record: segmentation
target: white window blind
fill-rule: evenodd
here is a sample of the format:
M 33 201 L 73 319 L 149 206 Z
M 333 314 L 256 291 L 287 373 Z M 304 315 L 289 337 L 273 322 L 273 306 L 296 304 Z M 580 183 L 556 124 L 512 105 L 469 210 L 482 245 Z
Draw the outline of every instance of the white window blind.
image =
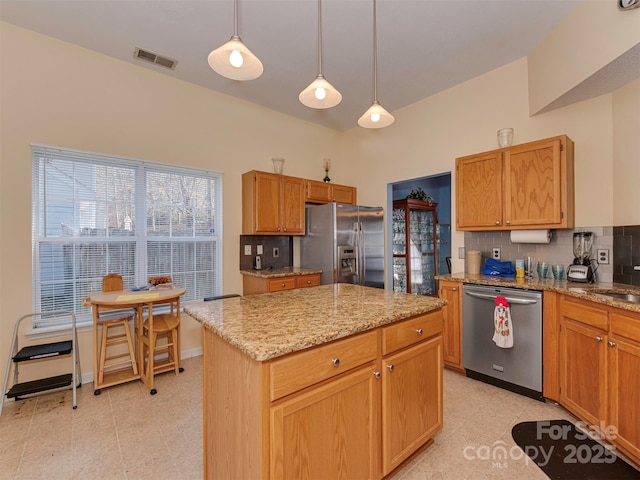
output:
M 174 283 L 186 289 L 184 301 L 222 293 L 222 175 L 218 173 L 188 169 L 37 145 L 32 145 L 33 173 L 33 311 L 72 310 L 82 319 L 90 317 L 90 309 L 82 306 L 82 300 L 90 291 L 101 290 L 103 276 L 109 273 L 121 273 L 126 288 L 145 285 L 149 276 L 170 275 Z M 37 318 L 34 328 L 68 323 L 68 318 Z

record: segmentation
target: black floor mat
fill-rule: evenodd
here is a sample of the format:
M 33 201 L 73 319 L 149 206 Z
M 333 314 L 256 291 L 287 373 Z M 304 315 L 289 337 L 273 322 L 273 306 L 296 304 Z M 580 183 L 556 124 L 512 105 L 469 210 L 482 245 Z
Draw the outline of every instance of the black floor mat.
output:
M 604 442 L 600 444 L 570 422 L 565 420 L 554 420 L 550 421 L 528 422 L 519 423 L 512 428 L 512 438 L 551 480 L 640 480 L 640 472 L 617 456 L 614 447 Z

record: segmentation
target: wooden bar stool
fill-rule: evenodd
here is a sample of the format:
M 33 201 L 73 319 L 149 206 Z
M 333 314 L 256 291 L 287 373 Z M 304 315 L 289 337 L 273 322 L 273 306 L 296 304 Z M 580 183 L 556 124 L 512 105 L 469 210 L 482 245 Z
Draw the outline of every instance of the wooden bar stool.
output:
M 173 370 L 177 376 L 183 369 L 180 365 L 180 298 L 170 304 L 170 312 L 162 314 L 153 314 L 153 330 L 150 338 L 149 331 L 150 327 L 148 318 L 143 322 L 140 346 L 142 346 L 141 359 L 141 367 L 144 371 L 145 377 L 149 378 L 156 374 Z M 156 362 L 155 356 L 166 353 L 166 358 L 163 358 Z M 167 339 L 165 343 L 158 344 L 158 340 L 163 338 Z M 152 395 L 158 392 L 153 388 L 150 392 Z
M 138 366 L 136 361 L 131 332 L 129 326 L 129 321 L 135 317 L 135 311 L 130 309 L 118 310 L 108 311 L 98 319 L 98 324 L 102 326 L 102 333 L 100 345 L 99 364 L 99 373 L 98 371 L 99 384 L 104 383 L 104 377 L 105 369 L 117 367 L 124 365 L 130 365 L 134 375 L 138 375 Z M 118 274 L 109 274 L 103 278 L 102 288 L 104 292 L 119 291 L 124 290 L 122 276 Z M 115 353 L 107 356 L 107 348 L 120 344 L 127 344 L 127 351 L 122 353 Z

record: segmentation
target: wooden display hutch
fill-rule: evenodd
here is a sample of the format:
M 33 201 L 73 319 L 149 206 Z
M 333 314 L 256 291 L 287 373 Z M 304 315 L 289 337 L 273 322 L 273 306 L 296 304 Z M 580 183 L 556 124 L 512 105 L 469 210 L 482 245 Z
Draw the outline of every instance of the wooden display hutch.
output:
M 426 295 L 437 295 L 436 281 L 435 277 L 438 273 L 436 224 L 437 224 L 436 203 L 413 199 L 405 199 L 393 201 L 393 264 L 394 280 L 393 285 L 394 291 Z

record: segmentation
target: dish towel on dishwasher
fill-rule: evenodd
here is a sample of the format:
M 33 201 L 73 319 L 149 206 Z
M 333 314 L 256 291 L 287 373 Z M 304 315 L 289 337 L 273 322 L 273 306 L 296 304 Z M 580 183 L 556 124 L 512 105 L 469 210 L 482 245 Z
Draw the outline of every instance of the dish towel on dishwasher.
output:
M 494 300 L 496 306 L 494 312 L 494 331 L 493 340 L 499 348 L 513 348 L 513 325 L 511 319 L 510 306 L 507 300 L 504 296 L 497 296 Z

